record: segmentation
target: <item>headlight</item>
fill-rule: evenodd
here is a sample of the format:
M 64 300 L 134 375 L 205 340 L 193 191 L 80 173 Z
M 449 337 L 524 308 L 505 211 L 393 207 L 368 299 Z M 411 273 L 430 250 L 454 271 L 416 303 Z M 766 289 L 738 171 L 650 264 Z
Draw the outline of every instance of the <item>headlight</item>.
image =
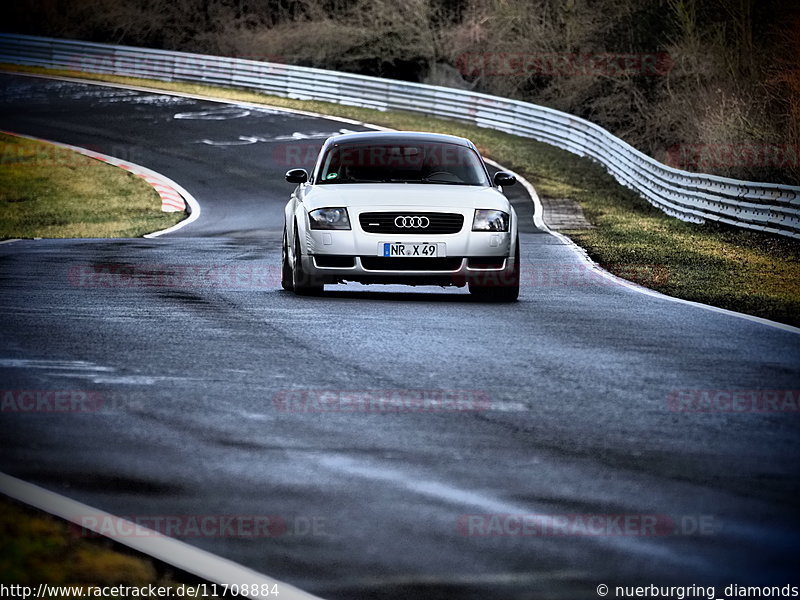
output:
M 510 219 L 508 214 L 502 211 L 487 209 L 476 209 L 472 227 L 472 231 L 508 231 Z
M 348 213 L 346 208 L 322 208 L 311 211 L 309 214 L 310 228 L 316 230 L 351 230 Z

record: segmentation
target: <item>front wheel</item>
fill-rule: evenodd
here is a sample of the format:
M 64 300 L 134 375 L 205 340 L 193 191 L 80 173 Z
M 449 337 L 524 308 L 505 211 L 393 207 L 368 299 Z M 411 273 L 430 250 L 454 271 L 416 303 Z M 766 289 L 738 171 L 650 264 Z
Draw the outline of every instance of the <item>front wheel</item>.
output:
M 293 283 L 293 278 L 292 267 L 289 260 L 288 239 L 286 229 L 284 226 L 282 249 L 281 285 L 284 290 L 289 291 L 293 291 L 294 288 Z
M 504 277 L 502 281 L 493 282 L 487 285 L 480 285 L 471 281 L 469 283 L 469 290 L 472 295 L 480 299 L 493 302 L 512 302 L 517 300 L 519 296 L 520 286 L 520 253 L 519 238 L 517 235 L 515 246 L 515 256 L 514 269 L 510 277 Z
M 321 294 L 324 288 L 323 284 L 315 281 L 312 275 L 303 271 L 299 238 L 295 230 L 295 236 L 294 257 L 292 263 L 292 283 L 295 294 L 308 296 Z

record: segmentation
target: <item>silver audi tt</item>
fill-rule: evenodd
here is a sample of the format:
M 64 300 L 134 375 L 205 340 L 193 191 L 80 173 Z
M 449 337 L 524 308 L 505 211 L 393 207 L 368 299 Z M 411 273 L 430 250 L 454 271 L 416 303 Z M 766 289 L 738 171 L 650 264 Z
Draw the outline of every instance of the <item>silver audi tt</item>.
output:
M 282 287 L 304 296 L 321 293 L 325 284 L 348 282 L 469 287 L 471 294 L 488 300 L 515 301 L 519 293 L 519 252 L 516 213 L 501 189 L 516 182 L 512 174 L 500 171 L 491 177 L 481 156 L 470 140 L 448 135 L 406 132 L 366 132 L 333 136 L 325 141 L 311 175 L 301 168 L 287 171 L 286 180 L 297 185 L 285 207 L 282 260 Z

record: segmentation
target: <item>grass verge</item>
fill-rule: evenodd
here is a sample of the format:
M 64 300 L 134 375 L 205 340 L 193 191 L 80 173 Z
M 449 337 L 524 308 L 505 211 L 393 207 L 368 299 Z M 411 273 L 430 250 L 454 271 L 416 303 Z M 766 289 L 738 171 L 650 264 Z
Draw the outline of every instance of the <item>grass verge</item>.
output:
M 778 236 L 712 224 L 700 225 L 685 223 L 667 216 L 615 181 L 600 165 L 539 142 L 463 123 L 401 111 L 381 111 L 318 101 L 300 101 L 238 90 L 201 85 L 54 70 L 31 67 L 3 66 L 9 70 L 68 76 L 149 87 L 311 111 L 349 118 L 402 130 L 422 130 L 449 133 L 471 138 L 484 154 L 517 171 L 531 182 L 543 198 L 571 198 L 581 205 L 588 220 L 596 227 L 592 230 L 564 232 L 586 249 L 592 258 L 615 274 L 670 295 L 800 326 L 800 242 Z M 652 277 L 654 266 L 660 275 Z
M 53 145 L 0 133 L 0 238 L 81 238 L 136 237 L 174 225 L 185 217 L 184 213 L 161 213 L 161 199 L 157 192 L 143 179 L 122 169 Z
M 174 587 L 181 585 L 196 586 L 199 582 L 196 578 L 126 549 L 117 548 L 111 541 L 98 537 L 84 538 L 66 522 L 0 495 L 0 580 L 4 584 L 35 586 L 42 583 L 62 586 L 115 586 L 120 585 L 142 587 L 147 585 Z

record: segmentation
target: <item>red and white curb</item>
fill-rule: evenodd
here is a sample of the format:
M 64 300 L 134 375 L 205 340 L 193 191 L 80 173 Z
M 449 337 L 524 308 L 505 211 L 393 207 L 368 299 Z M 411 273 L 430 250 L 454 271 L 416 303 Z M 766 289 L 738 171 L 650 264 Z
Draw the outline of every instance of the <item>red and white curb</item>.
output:
M 318 597 L 228 560 L 175 539 L 138 525 L 6 474 L 0 472 L 0 492 L 17 501 L 36 508 L 99 534 L 104 535 L 102 523 L 114 523 L 114 531 L 137 531 L 143 535 L 117 537 L 113 540 L 141 553 L 210 582 L 240 589 L 245 585 L 251 588 L 255 585 L 257 590 L 267 585 L 270 590 L 277 585 L 280 600 L 323 600 Z M 95 527 L 81 517 L 90 514 L 97 517 Z M 242 593 L 241 597 L 260 598 L 261 596 Z
M 161 198 L 162 202 L 161 212 L 181 212 L 185 211 L 187 206 L 185 200 L 176 189 L 164 181 L 165 177 L 158 175 L 156 176 L 146 173 L 139 172 L 128 163 L 123 163 L 116 165 L 137 175 L 142 178 L 154 188 Z M 94 153 L 89 153 L 85 155 L 105 162 L 109 162 L 101 156 L 93 156 Z
M 189 211 L 189 217 L 172 227 L 164 230 L 148 234 L 144 237 L 156 237 L 166 233 L 172 232 L 196 220 L 200 215 L 200 206 L 190 193 L 174 181 L 159 173 L 140 165 L 85 148 L 5 130 L 0 130 L 1 133 L 21 138 L 48 144 L 75 152 L 91 158 L 123 169 L 145 180 L 159 195 L 161 199 L 161 211 L 169 213 Z

